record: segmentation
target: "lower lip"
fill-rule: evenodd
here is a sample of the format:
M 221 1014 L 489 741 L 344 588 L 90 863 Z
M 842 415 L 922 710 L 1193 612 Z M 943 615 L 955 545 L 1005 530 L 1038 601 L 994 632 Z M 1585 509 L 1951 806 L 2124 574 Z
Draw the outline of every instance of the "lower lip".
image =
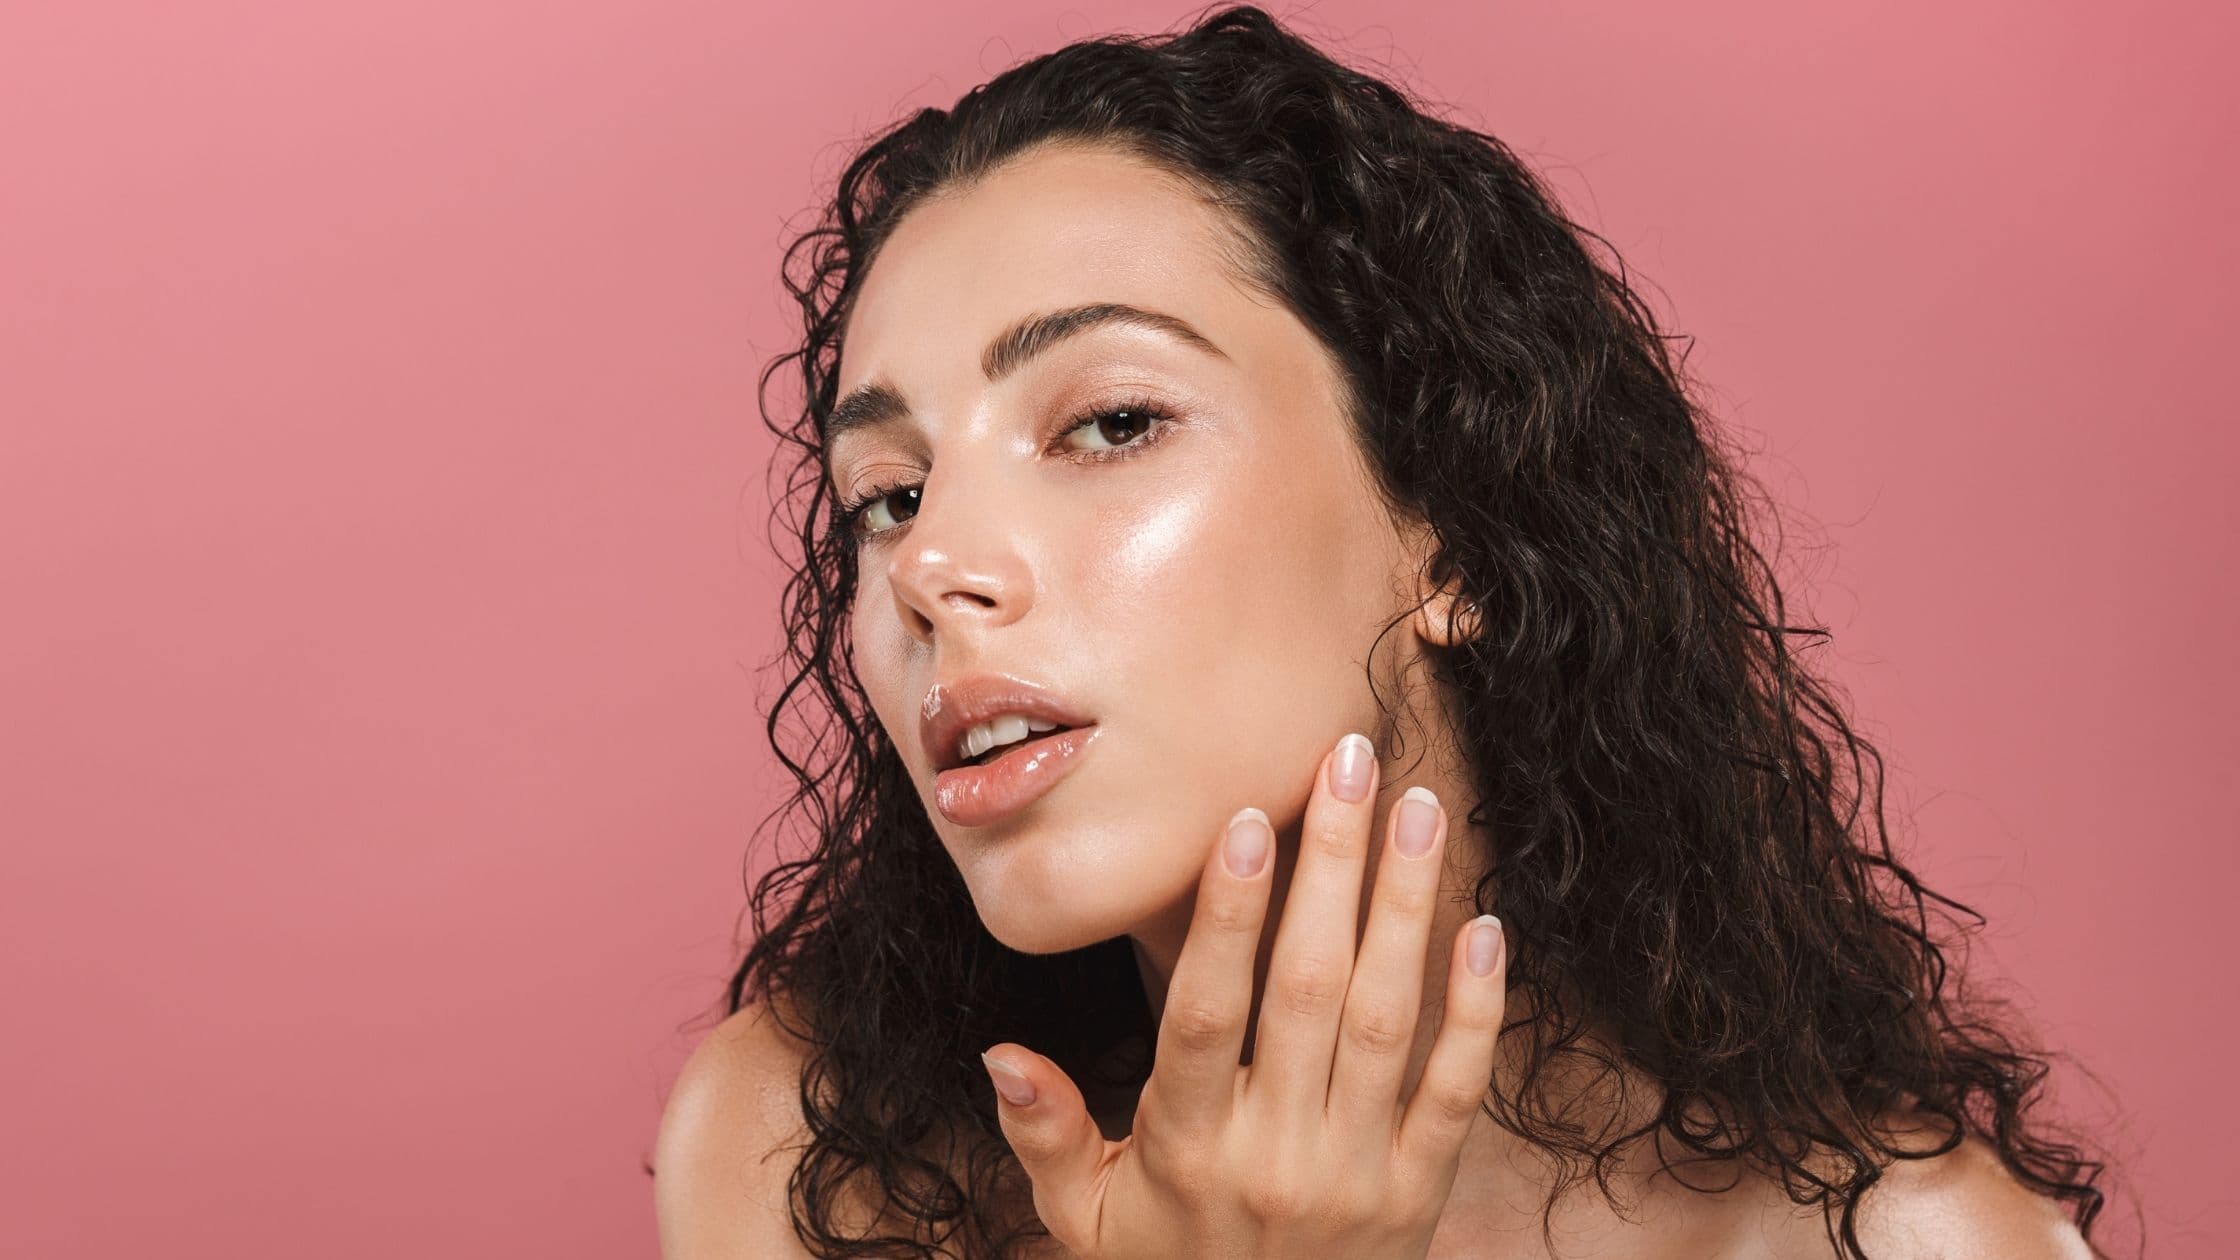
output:
M 1070 773 L 1102 729 L 1094 724 L 1044 735 L 1015 747 L 988 764 L 955 768 L 938 773 L 935 784 L 936 805 L 944 817 L 956 825 L 970 827 L 986 826 L 1027 807 Z

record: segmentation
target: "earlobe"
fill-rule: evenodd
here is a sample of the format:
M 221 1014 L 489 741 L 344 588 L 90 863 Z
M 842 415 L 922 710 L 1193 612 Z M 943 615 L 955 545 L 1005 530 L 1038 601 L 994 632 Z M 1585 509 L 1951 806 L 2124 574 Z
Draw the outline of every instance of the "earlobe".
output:
M 1419 590 L 1420 604 L 1415 615 L 1416 633 L 1424 642 L 1442 647 L 1457 647 L 1477 637 L 1483 629 L 1483 619 L 1478 605 L 1460 592 L 1458 578 L 1450 578 L 1435 585 L 1428 579 Z
M 1441 647 L 1456 647 L 1477 637 L 1482 628 L 1482 618 L 1475 603 L 1446 588 L 1442 588 L 1420 607 L 1415 616 L 1416 632 L 1423 641 Z
M 1409 533 L 1410 546 L 1417 558 L 1417 608 L 1413 618 L 1415 633 L 1423 642 L 1442 647 L 1456 647 L 1480 635 L 1484 622 L 1477 604 L 1461 593 L 1459 576 L 1447 562 L 1434 531 L 1419 521 Z
M 1460 591 L 1457 578 L 1450 576 L 1441 581 L 1428 571 L 1417 589 L 1420 603 L 1416 609 L 1416 637 L 1439 648 L 1459 648 L 1485 630 L 1485 618 L 1474 601 Z

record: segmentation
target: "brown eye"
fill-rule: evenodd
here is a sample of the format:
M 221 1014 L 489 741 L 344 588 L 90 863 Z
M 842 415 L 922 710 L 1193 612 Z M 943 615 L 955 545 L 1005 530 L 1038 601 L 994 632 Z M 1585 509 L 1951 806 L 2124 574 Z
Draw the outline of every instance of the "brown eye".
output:
M 868 499 L 848 514 L 851 527 L 862 533 L 875 534 L 893 528 L 916 514 L 923 486 L 906 486 Z M 908 510 L 898 518 L 884 521 L 876 518 L 883 516 L 894 518 L 896 513 L 906 502 Z M 883 512 L 879 509 L 891 501 L 895 506 Z
M 1093 432 L 1105 445 L 1074 446 L 1081 450 L 1099 450 L 1131 444 L 1146 431 L 1157 417 L 1151 410 L 1136 405 L 1100 411 L 1088 417 L 1065 435 L 1069 439 L 1076 433 Z

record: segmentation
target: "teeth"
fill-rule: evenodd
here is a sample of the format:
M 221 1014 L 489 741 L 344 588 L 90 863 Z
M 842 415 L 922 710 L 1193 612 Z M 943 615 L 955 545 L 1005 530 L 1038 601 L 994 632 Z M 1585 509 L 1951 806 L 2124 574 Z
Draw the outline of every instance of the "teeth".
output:
M 970 728 L 959 742 L 958 753 L 967 762 L 996 747 L 1025 740 L 1032 734 L 1059 729 L 1057 723 L 1015 714 L 1005 714 Z

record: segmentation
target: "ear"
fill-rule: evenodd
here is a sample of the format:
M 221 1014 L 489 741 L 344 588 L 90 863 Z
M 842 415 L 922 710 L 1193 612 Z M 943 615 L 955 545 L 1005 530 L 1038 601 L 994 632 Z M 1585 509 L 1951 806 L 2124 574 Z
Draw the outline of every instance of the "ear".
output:
M 1412 630 L 1422 642 L 1442 647 L 1455 647 L 1477 636 L 1483 629 L 1483 618 L 1478 606 L 1460 591 L 1460 574 L 1454 571 L 1430 526 L 1417 522 L 1407 530 L 1406 541 L 1413 572 L 1417 575 L 1413 598 L 1420 603 L 1411 617 Z

